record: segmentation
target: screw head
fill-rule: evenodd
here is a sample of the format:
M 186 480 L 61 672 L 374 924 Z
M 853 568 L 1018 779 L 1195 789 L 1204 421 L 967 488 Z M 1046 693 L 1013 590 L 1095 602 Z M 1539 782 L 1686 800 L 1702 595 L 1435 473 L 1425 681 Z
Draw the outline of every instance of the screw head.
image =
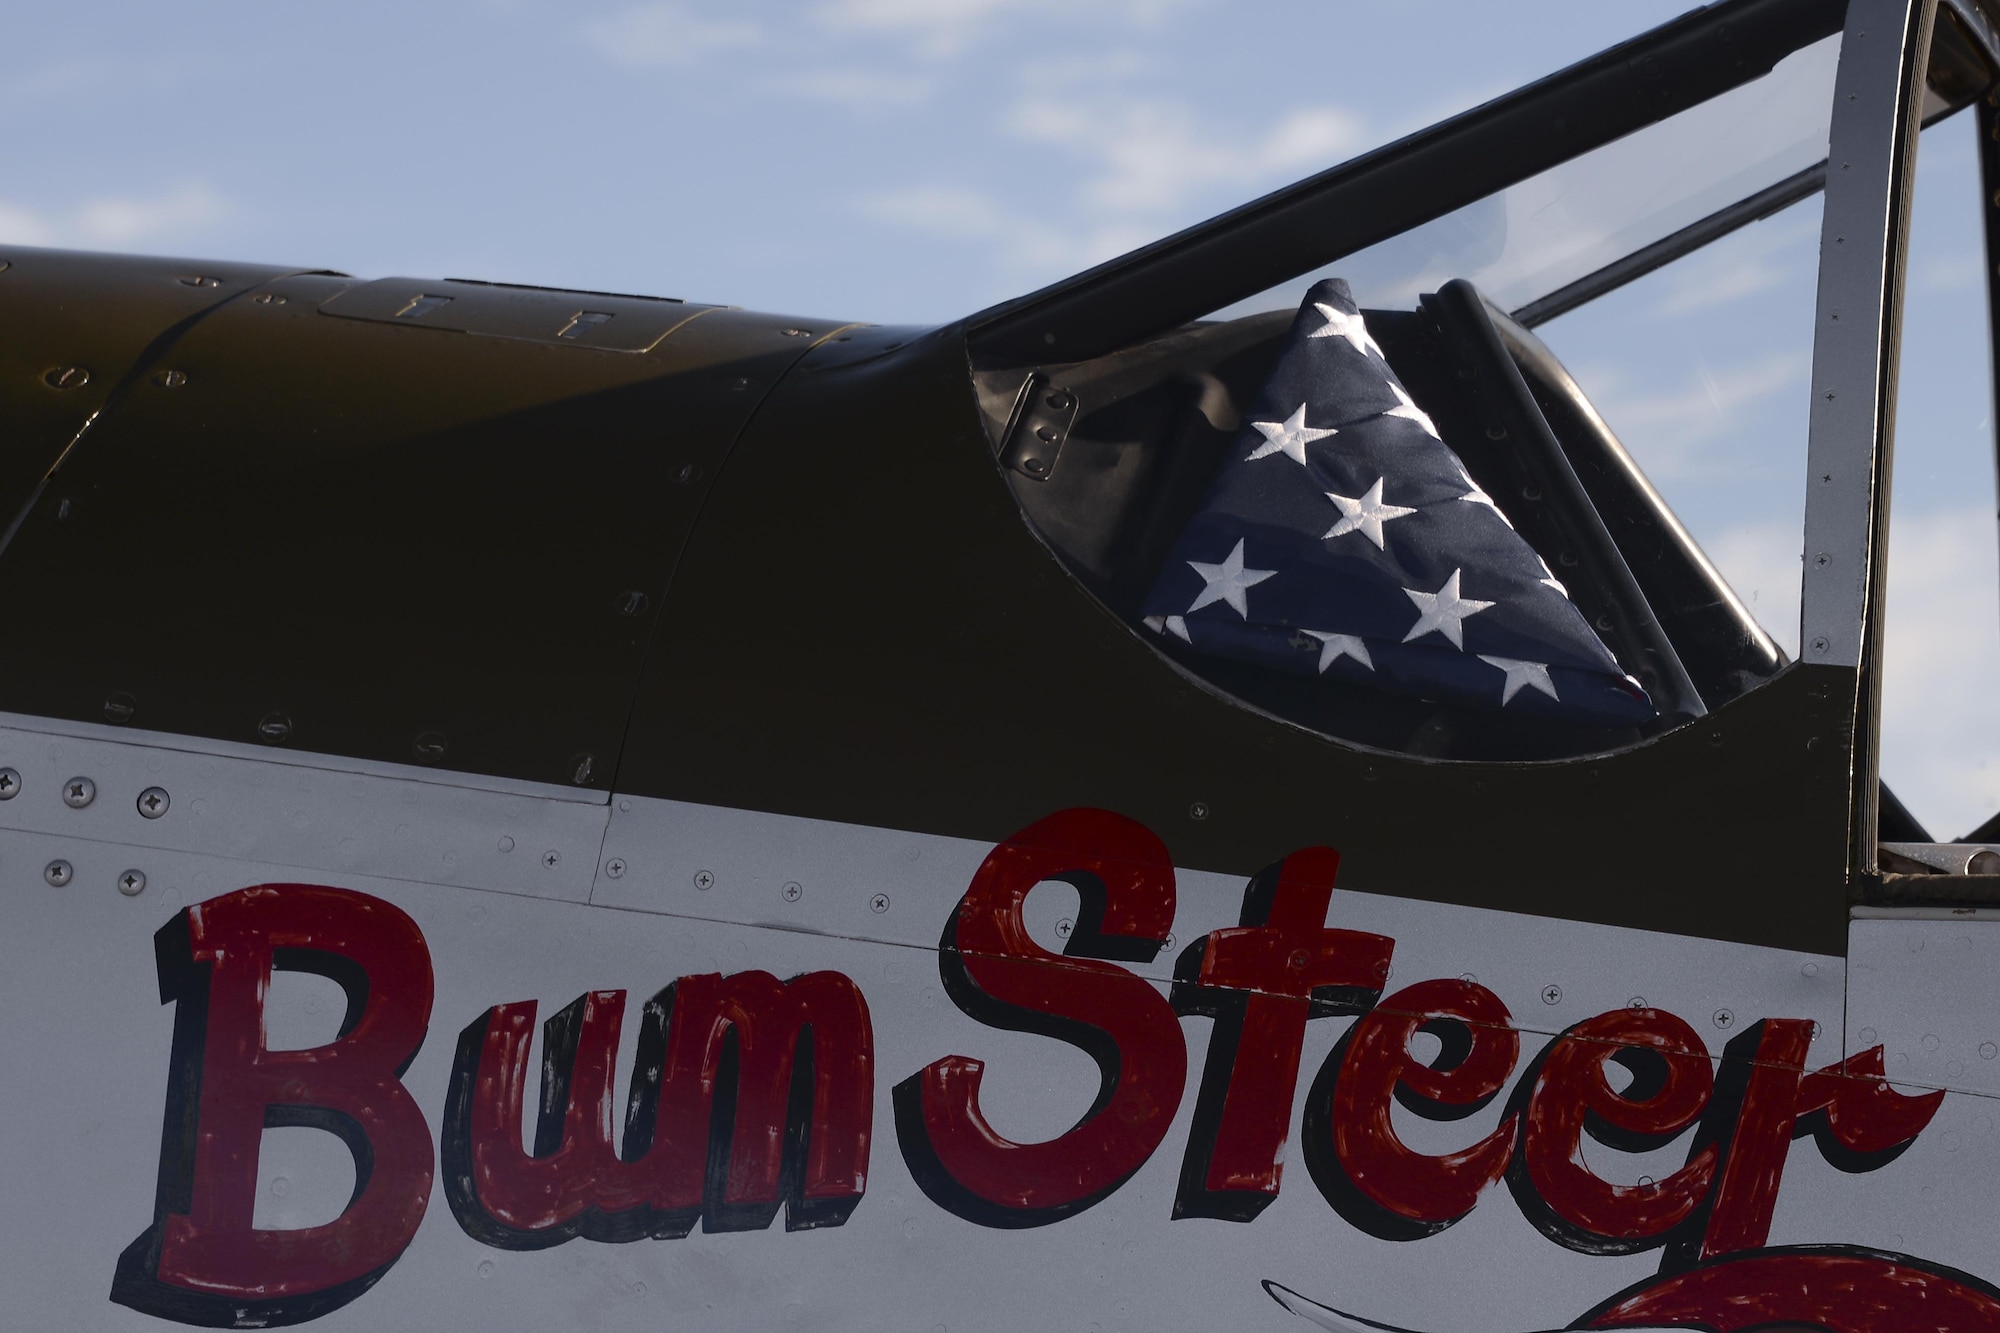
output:
M 154 374 L 151 381 L 157 386 L 170 389 L 181 387 L 188 381 L 185 373 L 179 370 L 167 369 Z
M 61 390 L 69 390 L 83 387 L 89 383 L 92 374 L 87 368 L 80 366 L 53 367 L 44 373 L 43 380 L 50 387 Z
M 560 853 L 552 849 L 544 852 L 541 859 L 545 868 L 554 868 L 560 863 Z
M 256 731 L 259 739 L 264 743 L 274 745 L 284 743 L 290 736 L 293 724 L 290 718 L 283 713 L 274 711 L 265 715 L 257 724 Z
M 1022 462 L 1023 469 L 1032 474 L 1042 474 L 1048 470 L 1048 465 L 1046 461 L 1037 457 L 1029 457 Z
M 1734 1025 L 1734 1016 L 1731 1010 L 1725 1009 L 1718 1009 L 1712 1016 L 1713 1024 L 1719 1029 L 1727 1029 Z
M 103 704 L 103 715 L 107 721 L 116 724 L 128 723 L 136 713 L 136 699 L 130 692 L 116 691 L 107 696 Z
M 619 593 L 614 600 L 614 609 L 617 614 L 629 617 L 636 617 L 644 614 L 649 605 L 649 598 L 644 591 L 635 589 Z
M 446 753 L 448 746 L 447 740 L 442 732 L 428 731 L 418 735 L 413 744 L 413 754 L 417 762 L 424 764 L 434 764 L 442 760 Z
M 1210 807 L 1204 802 L 1196 801 L 1189 806 L 1189 817 L 1198 821 L 1208 819 L 1210 812 Z
M 1644 997 L 1635 995 L 1628 1000 L 1628 1008 L 1633 1009 L 1643 1009 L 1647 1007 L 1647 1003 Z
M 613 857 L 606 862 L 604 868 L 607 877 L 615 879 L 622 877 L 626 870 L 626 863 L 623 859 Z
M 1552 1006 L 1561 1003 L 1563 992 L 1558 985 L 1551 984 L 1544 987 L 1541 993 L 1541 997 L 1545 1004 Z
M 254 303 L 262 305 L 281 305 L 286 303 L 287 297 L 281 294 L 269 292 L 264 292 L 252 298 Z
M 147 788 L 140 793 L 136 803 L 137 811 L 145 818 L 151 820 L 158 819 L 165 815 L 170 807 L 171 801 L 169 793 L 161 787 L 153 786 Z
M 871 898 L 869 904 L 871 911 L 878 914 L 886 912 L 890 906 L 890 900 L 887 895 L 878 893 Z
M 700 870 L 693 877 L 693 883 L 698 890 L 705 891 L 713 887 L 715 880 L 711 872 L 704 870 Z
M 67 886 L 73 878 L 73 868 L 67 860 L 57 859 L 49 862 L 44 868 L 43 877 L 50 886 L 59 888 Z
M 802 885 L 797 882 L 788 882 L 781 888 L 781 895 L 786 902 L 796 902 L 800 900 L 803 892 Z
M 67 806 L 74 809 L 81 809 L 90 805 L 95 798 L 96 790 L 94 782 L 87 777 L 77 776 L 67 781 L 62 788 L 62 799 Z
M 1065 918 L 1058 921 L 1055 927 L 1056 937 L 1067 940 L 1072 935 L 1074 927 L 1071 919 Z
M 137 869 L 128 869 L 119 876 L 116 882 L 119 893 L 129 897 L 137 896 L 144 891 L 147 881 L 145 874 Z
M 1829 640 L 1824 637 L 1816 637 L 1811 644 L 1812 650 L 1818 653 L 1823 653 L 1827 651 L 1829 647 Z
M 17 770 L 11 767 L 0 768 L 0 801 L 11 800 L 22 790 L 22 780 Z
M 675 475 L 676 481 L 682 485 L 691 485 L 699 480 L 703 474 L 703 470 L 699 464 L 690 462 L 682 465 Z

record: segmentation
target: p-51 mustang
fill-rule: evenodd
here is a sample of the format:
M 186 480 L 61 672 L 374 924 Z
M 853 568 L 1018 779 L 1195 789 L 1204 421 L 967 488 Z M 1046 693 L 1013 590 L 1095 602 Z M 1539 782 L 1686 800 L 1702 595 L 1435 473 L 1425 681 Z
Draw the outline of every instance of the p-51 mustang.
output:
M 1908 199 L 1921 127 L 1976 116 L 1991 196 L 2000 190 L 2000 9 L 1984 0 L 1726 0 L 1491 103 L 1051 287 L 939 329 L 873 327 L 602 293 L 17 249 L 0 253 L 0 856 L 14 919 L 0 947 L 6 1202 L 0 1249 L 9 1321 L 39 1328 L 1264 1328 L 2000 1330 L 2000 943 L 1991 830 L 1936 843 L 1877 780 L 1883 573 Z M 1806 200 L 1822 209 L 1805 468 L 1799 660 L 1760 627 L 1537 328 Z

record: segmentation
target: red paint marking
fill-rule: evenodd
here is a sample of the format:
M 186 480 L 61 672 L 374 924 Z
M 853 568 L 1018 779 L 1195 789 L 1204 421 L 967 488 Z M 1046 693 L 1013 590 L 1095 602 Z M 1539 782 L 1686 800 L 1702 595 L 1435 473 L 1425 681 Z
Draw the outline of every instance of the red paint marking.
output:
M 1968 1274 L 1933 1267 L 1905 1257 L 1854 1250 L 1804 1248 L 1755 1252 L 1714 1261 L 1614 1298 L 1579 1325 L 1596 1329 L 1683 1324 L 1720 1333 L 1742 1333 L 1775 1325 L 1817 1325 L 1837 1333 L 1991 1333 L 2000 1328 L 2000 1291 Z
M 919 1183 L 942 1207 L 989 1226 L 1042 1226 L 1087 1208 L 1117 1188 L 1155 1152 L 1170 1125 L 1185 1086 L 1187 1053 L 1178 1018 L 1154 985 L 1100 957 L 1140 961 L 1154 957 L 1171 931 L 1176 904 L 1172 863 L 1161 840 L 1139 823 L 1104 811 L 1073 809 L 1043 819 L 996 847 L 986 858 L 954 913 L 940 948 L 940 972 L 956 1004 L 983 1023 L 1058 1036 L 1095 1057 L 1103 1075 L 1098 1099 L 1077 1125 L 1052 1141 L 1013 1143 L 993 1129 L 979 1107 L 983 1062 L 955 1054 L 929 1065 L 897 1088 L 898 1128 L 903 1150 Z M 1044 880 L 1066 880 L 1077 888 L 1084 904 L 1064 954 L 1049 953 L 1031 938 L 1021 912 L 1027 894 Z

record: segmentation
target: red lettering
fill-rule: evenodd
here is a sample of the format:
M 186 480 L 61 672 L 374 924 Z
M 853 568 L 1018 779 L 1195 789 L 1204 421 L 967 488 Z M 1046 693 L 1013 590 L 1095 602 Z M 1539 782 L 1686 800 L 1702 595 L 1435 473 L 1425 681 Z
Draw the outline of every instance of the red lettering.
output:
M 353 1300 L 380 1279 L 411 1241 L 427 1205 L 434 1165 L 428 1125 L 400 1078 L 424 1040 L 433 996 L 431 961 L 421 933 L 409 917 L 386 901 L 341 889 L 285 884 L 244 889 L 189 908 L 157 933 L 155 944 L 162 999 L 177 1008 L 154 1225 L 120 1255 L 110 1299 L 159 1317 L 197 1324 L 274 1326 L 314 1319 Z M 252 1228 L 261 1135 L 266 1126 L 309 1126 L 337 1134 L 355 1157 L 355 1195 L 338 1219 L 320 1226 L 289 1231 Z M 326 1045 L 300 1050 L 266 1049 L 263 1001 L 273 969 L 318 972 L 342 986 L 349 1006 L 339 1037 Z
M 1512 1156 L 1518 1115 L 1508 1115 L 1496 1129 L 1460 1151 L 1434 1156 L 1412 1151 L 1398 1136 L 1391 1120 L 1391 1099 L 1428 1120 L 1453 1121 L 1479 1112 L 1504 1088 L 1518 1059 L 1520 1042 L 1506 1006 L 1487 988 L 1462 980 L 1432 980 L 1401 990 L 1359 1021 L 1325 1062 L 1307 1100 L 1305 1138 L 1306 1163 L 1323 1195 L 1351 1224 L 1382 1239 L 1413 1240 L 1440 1232 L 1469 1214 L 1483 1191 L 1502 1177 Z M 1409 1047 L 1419 1032 L 1437 1038 L 1441 1048 L 1429 1063 L 1418 1059 Z
M 1812 1132 L 1826 1161 L 1847 1172 L 1861 1172 L 1876 1169 L 1903 1153 L 1930 1122 L 1945 1097 L 1942 1089 L 1910 1097 L 1895 1091 L 1885 1076 L 1882 1047 L 1878 1045 L 1807 1076 L 1798 1087 L 1798 1137 Z
M 1159 838 L 1134 821 L 1106 812 L 1078 808 L 1050 816 L 1007 839 L 990 852 L 949 920 L 939 947 L 939 970 L 948 992 L 963 1011 L 989 1026 L 1040 1033 L 1066 1041 L 1091 1054 L 1100 1068 L 1100 1093 L 1077 1125 L 1056 1139 L 1039 1143 L 1014 1143 L 995 1132 L 979 1107 L 982 1062 L 956 1054 L 935 1062 L 896 1086 L 894 1098 L 900 1147 L 918 1184 L 941 1207 L 982 1225 L 1018 1228 L 1048 1224 L 1088 1208 L 1112 1193 L 1148 1159 L 1166 1134 L 1185 1088 L 1187 1047 L 1167 998 L 1141 977 L 1099 959 L 1150 961 L 1163 945 L 1175 916 L 1174 868 Z M 1069 882 L 1080 894 L 1081 908 L 1063 954 L 1044 951 L 1029 934 L 1021 910 L 1029 891 L 1047 879 Z
M 1765 1246 L 1792 1139 L 1814 1134 L 1826 1159 L 1847 1171 L 1868 1171 L 1886 1164 L 1906 1149 L 1934 1114 L 1944 1095 L 1941 1091 L 1910 1098 L 1894 1091 L 1883 1076 L 1880 1046 L 1808 1075 L 1802 1073 L 1814 1026 L 1807 1020 L 1768 1019 L 1756 1024 L 1729 1044 L 1711 1105 L 1693 1152 L 1713 1144 L 1721 1160 L 1703 1234 L 1676 1242 L 1675 1258 L 1680 1265 Z
M 539 1116 L 532 1155 L 522 1152 L 530 1047 L 537 1010 L 533 1001 L 496 1006 L 463 1033 L 446 1113 L 442 1147 L 446 1197 L 468 1235 L 507 1248 L 535 1248 L 568 1240 L 583 1230 L 585 1214 L 598 1210 L 620 1216 L 633 1205 L 634 1172 L 617 1156 L 613 1134 L 613 1074 L 625 994 L 616 991 L 587 993 L 544 1024 L 544 1053 Z M 664 1226 L 668 1234 L 684 1234 L 700 1212 L 699 1180 L 688 1215 Z M 646 1230 L 636 1224 L 629 1235 L 612 1236 L 604 1226 L 590 1228 L 597 1239 L 632 1239 Z
M 1282 1153 L 1289 1130 L 1301 1048 L 1309 1018 L 1363 1012 L 1378 998 L 1394 943 L 1382 936 L 1325 927 L 1339 856 L 1331 849 L 1310 847 L 1259 873 L 1247 886 L 1238 927 L 1216 931 L 1190 945 L 1180 958 L 1172 998 L 1176 1011 L 1215 1018 L 1172 1216 L 1206 1216 L 1247 1223 L 1278 1196 Z
M 1583 1134 L 1619 1151 L 1638 1152 L 1662 1146 L 1698 1120 L 1714 1087 L 1710 1059 L 1698 1035 L 1681 1019 L 1659 1009 L 1641 1008 L 1614 1011 L 1583 1021 L 1554 1040 L 1514 1094 L 1517 1107 L 1525 1099 L 1520 1146 L 1507 1178 L 1523 1214 L 1548 1237 L 1571 1249 L 1594 1254 L 1628 1254 L 1665 1244 L 1673 1230 L 1689 1220 L 1708 1194 L 1718 1156 L 1714 1143 L 1697 1149 L 1683 1167 L 1657 1182 L 1621 1185 L 1597 1177 L 1582 1160 Z M 1632 1076 L 1623 1092 L 1613 1089 L 1604 1068 L 1615 1061 Z
M 542 1248 L 579 1236 L 610 1242 L 684 1236 L 700 1218 L 706 1231 L 762 1230 L 783 1206 L 787 1231 L 842 1224 L 863 1195 L 872 1133 L 873 1053 L 869 1012 L 857 986 L 841 973 L 815 972 L 783 982 L 764 972 L 682 977 L 645 1005 L 620 1152 L 614 1145 L 612 1076 L 625 993 L 589 992 L 545 1023 L 540 1107 L 533 1153 L 522 1152 L 533 1002 L 496 1006 L 462 1033 L 447 1109 L 443 1150 L 447 1199 L 468 1235 L 504 1249 Z
M 1676 1247 L 1682 1262 L 1765 1245 L 1794 1130 L 1799 1079 L 1812 1036 L 1813 1024 L 1808 1020 L 1768 1019 L 1754 1025 L 1729 1043 L 1702 1132 L 1698 1135 L 1694 1152 L 1713 1142 L 1721 1156 L 1706 1227 L 1699 1242 Z

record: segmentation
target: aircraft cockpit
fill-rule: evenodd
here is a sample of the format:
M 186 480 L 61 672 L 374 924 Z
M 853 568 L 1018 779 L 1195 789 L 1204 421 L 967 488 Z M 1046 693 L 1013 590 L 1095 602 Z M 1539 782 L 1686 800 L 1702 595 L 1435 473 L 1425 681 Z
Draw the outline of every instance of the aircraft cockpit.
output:
M 2000 770 L 1979 751 L 2000 729 L 1987 675 L 2000 670 L 1989 288 L 2000 259 L 2000 5 L 1984 0 L 1725 0 L 1072 278 L 940 327 L 892 327 L 499 283 L 8 249 L 0 289 L 15 337 L 0 352 L 0 403 L 16 432 L 1 464 L 0 715 L 555 786 L 579 800 L 629 796 L 993 842 L 1064 808 L 1112 809 L 1157 831 L 1178 865 L 1252 875 L 1282 847 L 1338 847 L 1343 888 L 1838 955 L 1857 905 L 2000 896 Z
M 1365 750 L 1435 761 L 1575 762 L 1735 717 L 1795 662 L 1862 665 L 1859 733 L 1869 734 L 1880 691 L 1889 461 L 1910 189 L 1919 132 L 1925 145 L 1976 120 L 1992 217 L 2000 27 L 1972 0 L 1937 4 L 1927 41 L 1920 32 L 1886 54 L 1843 52 L 1845 5 L 1769 2 L 1715 6 L 1243 208 L 974 320 L 969 344 L 987 432 L 1032 529 L 1081 584 L 1178 669 L 1238 704 Z M 1349 543 L 1389 591 L 1373 614 L 1351 599 L 1285 600 L 1291 548 Z M 1934 842 L 1859 755 L 1870 864 L 1925 872 L 1966 858 L 1904 854 Z M 1393 462 L 1341 473 L 1371 419 L 1397 415 L 1408 449 L 1428 433 L 1464 472 L 1457 485 L 1398 473 Z M 1376 363 L 1391 395 L 1320 403 L 1298 387 L 1303 356 Z M 1509 602 L 1550 595 L 1474 562 L 1473 547 L 1501 561 L 1535 561 L 1527 583 L 1569 600 L 1574 621 L 1537 641 Z M 1484 507 L 1527 555 L 1493 555 Z M 1624 684 L 1586 677 L 1584 655 L 1601 649 Z M 1441 665 L 1397 671 L 1426 639 Z

